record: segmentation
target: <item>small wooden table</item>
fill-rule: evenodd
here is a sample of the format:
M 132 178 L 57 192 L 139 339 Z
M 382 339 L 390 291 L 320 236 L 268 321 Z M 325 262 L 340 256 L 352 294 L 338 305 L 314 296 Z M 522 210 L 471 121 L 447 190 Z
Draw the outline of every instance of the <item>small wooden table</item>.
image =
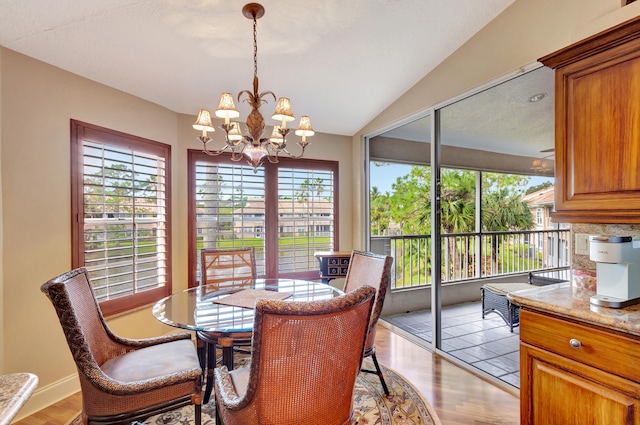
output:
M 346 277 L 351 257 L 351 251 L 324 251 L 322 252 L 315 252 L 314 255 L 318 260 L 320 264 L 320 275 L 323 283 L 328 284 L 333 279 L 340 277 Z

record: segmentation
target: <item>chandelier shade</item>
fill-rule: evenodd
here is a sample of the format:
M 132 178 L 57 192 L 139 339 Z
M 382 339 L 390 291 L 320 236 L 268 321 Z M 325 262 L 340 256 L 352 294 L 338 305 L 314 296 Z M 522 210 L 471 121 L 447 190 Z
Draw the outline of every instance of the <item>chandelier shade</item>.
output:
M 255 3 L 249 3 L 243 7 L 242 12 L 245 17 L 253 20 L 254 64 L 253 90 L 243 90 L 237 96 L 238 102 L 243 98 L 251 107 L 251 111 L 246 118 L 244 132 L 238 122 L 230 122 L 240 117 L 240 113 L 236 107 L 231 93 L 222 93 L 218 107 L 214 112 L 216 117 L 224 119 L 224 123 L 219 126 L 224 132 L 225 146 L 217 150 L 210 149 L 208 145 L 214 141 L 207 134 L 215 131 L 210 112 L 201 108 L 193 128 L 203 134 L 197 138 L 203 143 L 203 152 L 211 156 L 216 156 L 226 152 L 230 153 L 232 161 L 241 161 L 244 157 L 257 173 L 257 168 L 263 164 L 265 158 L 272 163 L 277 163 L 280 156 L 286 155 L 291 158 L 300 158 L 304 155 L 305 149 L 310 143 L 306 139 L 314 135 L 309 116 L 302 116 L 294 133 L 302 139 L 297 143 L 301 150 L 296 156 L 287 150 L 286 139 L 290 131 L 287 127 L 287 123 L 294 121 L 295 117 L 292 111 L 290 99 L 283 96 L 277 100 L 275 111 L 270 118 L 280 123 L 273 126 L 272 133 L 268 137 L 264 137 L 266 123 L 259 110 L 263 103 L 267 103 L 267 97 L 272 97 L 276 100 L 275 94 L 270 91 L 260 92 L 257 71 L 257 20 L 263 16 L 265 12 L 263 5 Z
M 228 125 L 228 120 L 234 118 L 238 118 L 240 115 L 239 111 L 236 108 L 231 93 L 222 93 L 220 100 L 219 105 L 215 112 L 216 117 L 223 118 L 227 121 L 225 121 Z
M 196 122 L 193 124 L 193 128 L 199 131 L 203 131 L 203 136 L 206 136 L 206 132 L 214 132 L 215 130 L 212 123 L 211 118 L 210 112 L 208 110 L 200 109 Z

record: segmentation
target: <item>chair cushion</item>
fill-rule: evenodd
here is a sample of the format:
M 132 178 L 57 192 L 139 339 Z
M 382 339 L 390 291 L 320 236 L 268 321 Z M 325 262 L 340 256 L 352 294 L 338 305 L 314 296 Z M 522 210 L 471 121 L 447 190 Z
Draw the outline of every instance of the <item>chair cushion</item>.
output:
M 101 368 L 105 374 L 114 379 L 123 382 L 131 382 L 167 376 L 190 369 L 201 369 L 193 342 L 188 339 L 184 339 L 142 348 L 111 359 L 104 363 Z
M 234 388 L 239 397 L 243 397 L 247 390 L 249 381 L 250 371 L 250 367 L 245 367 L 236 369 L 229 371 L 229 375 L 231 376 Z
M 483 288 L 492 292 L 498 295 L 505 295 L 511 292 L 517 291 L 525 289 L 533 289 L 535 286 L 525 283 L 494 283 L 492 284 L 487 284 L 483 285 Z

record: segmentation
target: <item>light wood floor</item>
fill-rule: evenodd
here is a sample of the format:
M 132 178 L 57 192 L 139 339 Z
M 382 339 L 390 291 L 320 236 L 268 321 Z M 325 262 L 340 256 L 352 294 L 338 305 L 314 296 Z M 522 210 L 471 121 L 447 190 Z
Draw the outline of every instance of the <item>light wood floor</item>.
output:
M 436 411 L 443 425 L 519 425 L 519 398 L 487 381 L 457 366 L 445 359 L 378 325 L 376 337 L 376 352 L 378 360 L 385 365 L 397 371 L 407 378 L 424 396 Z
M 519 400 L 516 396 L 463 369 L 383 327 L 379 326 L 376 338 L 376 349 L 378 360 L 402 374 L 420 391 L 434 408 L 443 425 L 519 425 Z M 62 425 L 81 409 L 81 397 L 78 393 L 15 423 L 15 425 Z

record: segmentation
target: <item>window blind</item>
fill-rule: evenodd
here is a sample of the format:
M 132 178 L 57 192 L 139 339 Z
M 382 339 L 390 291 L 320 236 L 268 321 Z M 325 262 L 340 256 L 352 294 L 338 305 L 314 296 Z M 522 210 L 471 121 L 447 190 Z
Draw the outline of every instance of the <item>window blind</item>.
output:
M 255 250 L 257 275 L 270 277 L 281 276 L 310 278 L 318 274 L 319 264 L 314 256 L 314 252 L 334 250 L 337 230 L 337 208 L 336 204 L 337 178 L 337 163 L 328 161 L 302 160 L 281 160 L 277 163 L 267 163 L 257 169 L 231 160 L 223 155 L 213 158 L 196 151 L 189 151 L 189 170 L 192 180 L 190 187 L 190 247 L 191 287 L 200 281 L 200 258 L 202 248 L 229 248 L 253 246 Z
M 197 278 L 200 282 L 200 253 L 202 249 L 217 249 L 253 246 L 255 250 L 256 262 L 256 271 L 259 276 L 264 274 L 265 191 L 264 170 L 260 168 L 255 174 L 252 167 L 242 165 L 214 163 L 209 161 L 197 161 L 195 169 L 196 237 Z
M 167 258 L 168 252 L 167 235 L 166 162 L 164 157 L 96 142 L 84 140 L 82 144 L 83 183 L 84 265 L 88 270 L 95 295 L 100 302 L 126 296 L 167 285 Z
M 288 168 L 280 167 L 278 171 L 278 252 L 279 272 L 284 273 L 312 270 L 318 268 L 318 262 L 313 253 L 319 251 L 330 251 L 334 245 L 333 237 L 334 229 L 333 187 L 334 187 L 333 173 L 328 170 L 309 170 L 301 168 Z

